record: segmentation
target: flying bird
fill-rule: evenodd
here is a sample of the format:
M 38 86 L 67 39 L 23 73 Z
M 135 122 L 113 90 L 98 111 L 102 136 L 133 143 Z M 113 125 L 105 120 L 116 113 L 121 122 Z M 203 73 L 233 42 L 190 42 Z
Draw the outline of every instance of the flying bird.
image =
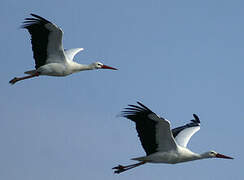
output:
M 147 107 L 138 101 L 139 106 L 135 105 L 131 105 L 123 111 L 121 115 L 126 118 L 136 123 L 136 129 L 141 142 L 141 144 L 146 153 L 146 156 L 139 157 L 131 159 L 133 160 L 140 161 L 137 163 L 125 166 L 119 165 L 111 169 L 115 169 L 114 173 L 120 173 L 147 163 L 164 163 L 173 164 L 190 161 L 208 158 L 217 158 L 234 159 L 225 155 L 212 151 L 206 152 L 202 154 L 198 154 L 193 152 L 187 148 L 188 141 L 190 140 L 191 136 L 197 132 L 200 128 L 200 122 L 199 117 L 195 114 L 193 114 L 194 119 L 189 123 L 183 126 L 175 128 L 171 130 L 170 127 L 170 122 L 166 119 L 158 116 Z
M 9 83 L 13 84 L 21 80 L 36 77 L 40 75 L 55 76 L 66 76 L 76 72 L 87 70 L 102 69 L 109 69 L 116 70 L 118 69 L 103 64 L 100 62 L 95 62 L 91 64 L 87 65 L 77 63 L 73 61 L 74 56 L 79 52 L 83 50 L 83 48 L 64 49 L 62 43 L 63 32 L 58 26 L 51 22 L 35 14 L 31 14 L 32 18 L 26 18 L 21 27 L 27 29 L 31 35 L 31 39 L 34 61 L 35 59 L 35 70 L 26 71 L 25 74 L 29 74 L 28 76 L 20 77 L 16 77 L 9 81 Z

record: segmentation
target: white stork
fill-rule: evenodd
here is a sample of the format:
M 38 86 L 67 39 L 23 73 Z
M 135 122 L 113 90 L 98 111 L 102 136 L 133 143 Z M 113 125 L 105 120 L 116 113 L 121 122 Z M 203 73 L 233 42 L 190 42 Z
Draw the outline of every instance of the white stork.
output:
M 197 115 L 193 113 L 194 120 L 190 120 L 192 122 L 185 125 L 171 130 L 169 121 L 163 118 L 158 116 L 148 108 L 144 105 L 139 102 L 137 102 L 140 106 L 133 105 L 129 105 L 129 108 L 125 108 L 126 110 L 122 112 L 122 116 L 127 118 L 136 123 L 136 129 L 142 145 L 146 153 L 146 156 L 131 159 L 139 161 L 139 163 L 134 164 L 125 166 L 119 165 L 112 169 L 115 169 L 114 173 L 120 173 L 125 171 L 136 167 L 146 163 L 164 163 L 173 164 L 207 158 L 220 158 L 233 159 L 233 158 L 218 153 L 214 151 L 211 151 L 200 154 L 195 153 L 186 148 L 188 142 L 193 134 L 197 132 L 200 128 L 200 121 Z
M 26 18 L 22 26 L 20 27 L 27 29 L 31 35 L 31 39 L 33 54 L 35 61 L 35 70 L 26 71 L 25 74 L 30 74 L 27 76 L 18 78 L 16 77 L 9 81 L 12 85 L 18 81 L 39 76 L 39 75 L 56 76 L 66 76 L 71 74 L 77 72 L 85 70 L 102 69 L 109 69 L 116 70 L 118 69 L 102 64 L 101 62 L 97 62 L 87 65 L 79 64 L 73 61 L 74 56 L 79 52 L 83 50 L 83 48 L 78 48 L 65 50 L 63 49 L 62 40 L 63 32 L 58 26 L 47 20 L 35 14 L 30 14 L 35 18 Z

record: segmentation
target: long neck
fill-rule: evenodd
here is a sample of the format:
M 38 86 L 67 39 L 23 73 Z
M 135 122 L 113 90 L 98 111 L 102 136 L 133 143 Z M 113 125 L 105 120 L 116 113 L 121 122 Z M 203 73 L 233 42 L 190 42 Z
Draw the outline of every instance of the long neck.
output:
M 208 152 L 207 152 L 200 154 L 194 153 L 192 154 L 191 159 L 193 160 L 197 160 L 202 159 L 211 158 L 211 157 Z
M 198 160 L 199 159 L 203 159 L 203 158 L 200 154 L 194 153 L 192 152 L 187 158 L 186 156 L 187 161 Z
M 211 158 L 211 155 L 210 157 L 209 152 L 207 152 L 200 154 L 195 153 L 186 148 L 184 148 L 180 147 L 179 150 L 180 150 L 180 154 L 181 154 L 178 162 L 183 162 L 197 160 L 208 158 Z
M 202 154 L 198 154 L 193 152 L 186 148 L 180 147 L 178 147 L 180 152 L 179 161 L 179 162 L 183 162 L 196 160 L 204 158 L 200 155 Z
M 200 159 L 212 158 L 213 157 L 209 155 L 209 152 L 204 152 L 206 153 L 203 153 L 199 155 L 200 157 Z
M 71 65 L 72 72 L 77 72 L 87 70 L 93 70 L 94 68 L 93 64 L 86 65 L 82 64 L 79 64 L 75 62 Z

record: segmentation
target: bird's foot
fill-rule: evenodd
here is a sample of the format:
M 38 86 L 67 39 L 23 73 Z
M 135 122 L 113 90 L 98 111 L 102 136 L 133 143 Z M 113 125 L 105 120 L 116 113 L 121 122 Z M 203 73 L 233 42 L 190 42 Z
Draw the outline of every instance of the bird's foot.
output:
M 118 166 L 111 168 L 116 170 L 113 172 L 117 174 L 118 174 L 127 170 L 125 166 L 119 165 Z
M 34 77 L 38 77 L 40 74 L 37 72 L 34 74 L 22 77 L 16 78 L 18 77 L 16 77 L 9 81 L 9 83 L 13 85 L 14 84 L 19 81 L 26 79 L 33 78 Z
M 13 85 L 14 84 L 18 81 L 19 81 L 19 78 L 15 77 L 13 79 L 8 82 Z

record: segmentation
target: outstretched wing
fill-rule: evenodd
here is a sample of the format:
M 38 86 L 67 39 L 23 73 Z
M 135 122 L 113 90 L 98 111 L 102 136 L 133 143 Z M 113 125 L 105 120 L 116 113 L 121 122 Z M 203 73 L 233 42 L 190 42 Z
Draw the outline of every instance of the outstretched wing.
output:
M 185 124 L 187 125 L 182 126 L 172 129 L 172 133 L 174 137 L 177 144 L 183 147 L 186 147 L 190 139 L 196 132 L 200 130 L 200 122 L 199 117 L 195 114 L 193 114 L 194 120 L 191 120 L 191 123 Z
M 157 115 L 144 105 L 142 103 L 138 102 L 139 106 L 133 105 L 129 105 L 129 107 L 124 109 L 126 110 L 122 112 L 122 116 L 127 118 L 131 120 L 136 123 L 136 129 L 142 145 L 147 155 L 157 152 L 162 151 L 169 151 L 175 149 L 176 149 L 177 146 L 173 137 L 170 129 L 170 125 L 169 121 L 163 118 L 158 117 Z
M 36 66 L 35 67 L 36 69 L 46 64 L 50 63 L 55 62 L 59 63 L 65 60 L 65 57 L 62 42 L 63 31 L 57 26 L 49 21 L 37 15 L 33 14 L 30 14 L 34 17 L 30 18 L 26 18 L 21 27 L 27 29 L 31 35 L 31 39 L 33 54 L 35 61 Z
M 81 51 L 85 50 L 82 48 L 74 48 L 72 49 L 67 49 L 63 50 L 65 51 L 65 54 L 68 60 L 73 61 L 74 56 Z

